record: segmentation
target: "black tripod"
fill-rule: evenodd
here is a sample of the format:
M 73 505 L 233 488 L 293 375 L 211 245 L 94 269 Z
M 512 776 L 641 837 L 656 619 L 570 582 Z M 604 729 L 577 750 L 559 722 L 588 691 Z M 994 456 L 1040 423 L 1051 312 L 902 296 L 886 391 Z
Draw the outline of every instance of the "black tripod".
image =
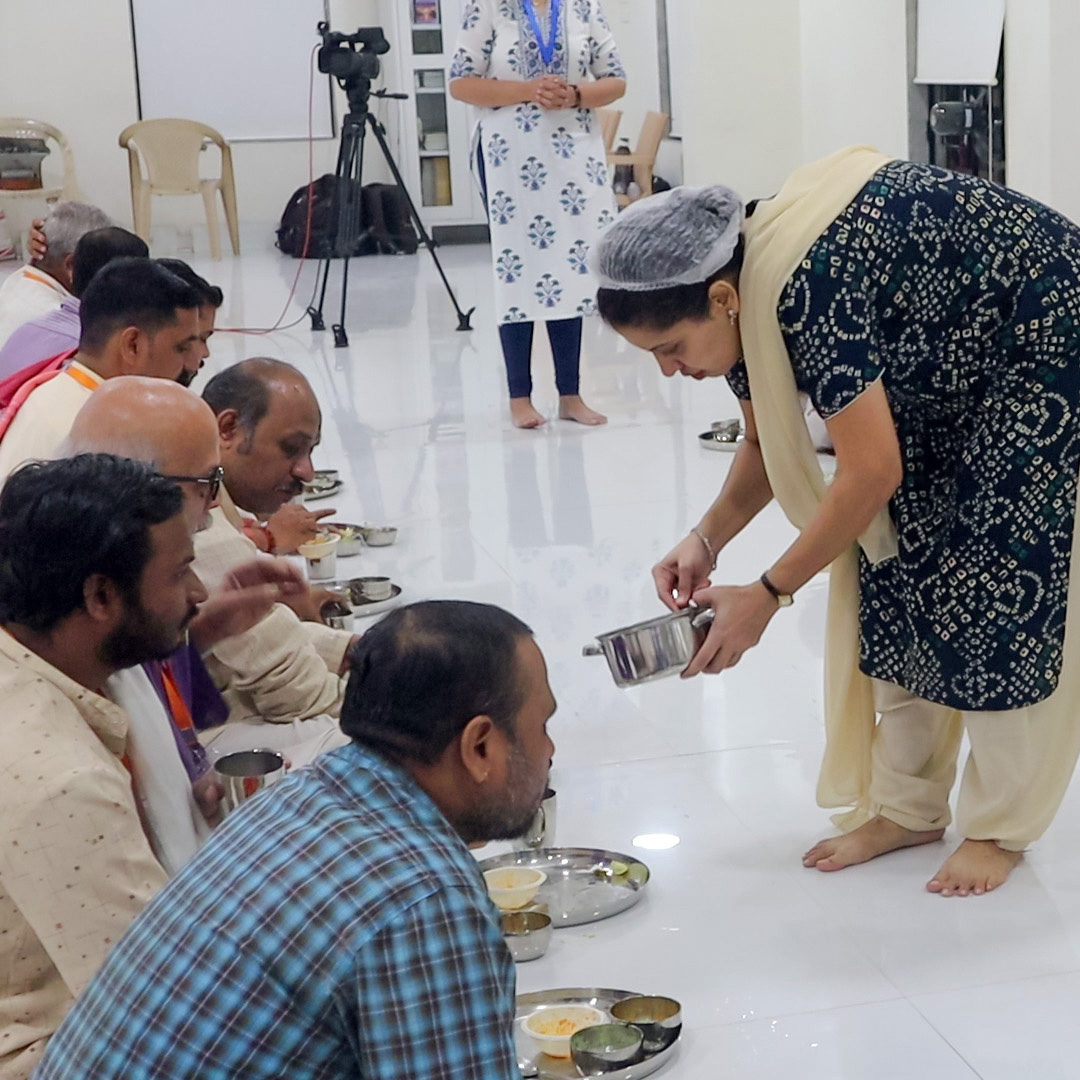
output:
M 396 183 L 404 194 L 410 211 L 410 218 L 422 242 L 430 253 L 458 317 L 457 331 L 471 331 L 470 318 L 475 308 L 463 313 L 436 254 L 436 244 L 426 230 L 387 143 L 385 127 L 370 110 L 370 78 L 357 77 L 340 80 L 347 95 L 349 110 L 343 119 L 341 140 L 335 173 L 335 223 L 329 253 L 322 261 L 317 279 L 318 305 L 307 309 L 313 331 L 325 330 L 323 309 L 331 262 L 334 257 L 344 257 L 340 322 L 332 325 L 335 347 L 345 347 L 349 344 L 345 328 L 349 266 L 349 261 L 359 242 L 372 234 L 372 228 L 363 229 L 361 190 L 366 127 L 370 127 Z M 376 91 L 375 97 L 405 99 L 406 95 Z

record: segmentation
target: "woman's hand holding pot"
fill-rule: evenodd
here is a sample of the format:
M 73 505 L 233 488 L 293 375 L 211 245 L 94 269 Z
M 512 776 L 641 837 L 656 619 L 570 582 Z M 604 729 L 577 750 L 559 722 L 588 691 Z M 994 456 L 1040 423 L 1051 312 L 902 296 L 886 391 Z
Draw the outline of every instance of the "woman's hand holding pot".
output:
M 709 586 L 711 573 L 714 568 L 712 559 L 698 535 L 690 534 L 653 567 L 652 574 L 659 598 L 673 612 L 687 607 L 691 598 L 696 592 Z
M 713 608 L 714 617 L 703 644 L 683 673 L 682 678 L 689 678 L 701 672 L 718 673 L 737 664 L 743 653 L 757 644 L 768 623 L 777 610 L 776 599 L 759 583 L 745 586 L 722 586 L 702 588 L 693 593 L 692 600 L 697 606 Z

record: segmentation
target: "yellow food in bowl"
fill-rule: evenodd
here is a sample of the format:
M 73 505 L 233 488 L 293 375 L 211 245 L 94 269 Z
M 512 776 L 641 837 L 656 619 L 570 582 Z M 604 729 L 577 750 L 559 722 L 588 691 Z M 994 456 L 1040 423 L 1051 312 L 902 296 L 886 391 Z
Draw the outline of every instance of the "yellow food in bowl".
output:
M 538 1009 L 524 1020 L 523 1027 L 541 1052 L 556 1058 L 567 1058 L 571 1056 L 570 1039 L 577 1031 L 608 1022 L 607 1015 L 590 1005 L 545 1006 Z
M 548 1021 L 542 1020 L 532 1026 L 536 1034 L 559 1036 L 570 1036 L 591 1024 L 565 1018 Z

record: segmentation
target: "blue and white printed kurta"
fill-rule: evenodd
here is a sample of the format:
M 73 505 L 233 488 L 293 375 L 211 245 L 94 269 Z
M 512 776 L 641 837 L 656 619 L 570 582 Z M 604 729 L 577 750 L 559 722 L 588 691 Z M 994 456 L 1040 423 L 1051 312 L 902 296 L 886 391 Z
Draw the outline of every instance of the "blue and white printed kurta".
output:
M 477 138 L 484 162 L 495 280 L 497 322 L 559 320 L 594 313 L 596 284 L 587 267 L 588 251 L 601 230 L 614 220 L 615 207 L 598 119 L 591 109 L 545 110 L 532 103 L 478 110 Z M 588 78 L 626 77 L 599 0 L 563 0 L 551 64 L 545 64 L 521 0 L 472 0 L 467 5 L 449 78 L 472 76 L 527 81 L 550 72 L 576 84 Z M 551 22 L 548 8 L 537 13 L 546 37 Z

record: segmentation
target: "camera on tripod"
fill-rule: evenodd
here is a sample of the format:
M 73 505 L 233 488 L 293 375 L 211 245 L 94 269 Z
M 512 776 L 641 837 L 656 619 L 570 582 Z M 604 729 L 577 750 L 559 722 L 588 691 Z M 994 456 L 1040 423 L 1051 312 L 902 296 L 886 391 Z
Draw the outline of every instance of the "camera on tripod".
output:
M 390 47 L 381 27 L 364 27 L 351 34 L 330 31 L 328 22 L 320 22 L 317 27 L 323 43 L 318 52 L 318 67 L 320 72 L 336 78 L 346 90 L 366 84 L 365 90 L 370 87 L 370 82 L 378 77 L 380 70 L 379 55 L 387 53 Z

